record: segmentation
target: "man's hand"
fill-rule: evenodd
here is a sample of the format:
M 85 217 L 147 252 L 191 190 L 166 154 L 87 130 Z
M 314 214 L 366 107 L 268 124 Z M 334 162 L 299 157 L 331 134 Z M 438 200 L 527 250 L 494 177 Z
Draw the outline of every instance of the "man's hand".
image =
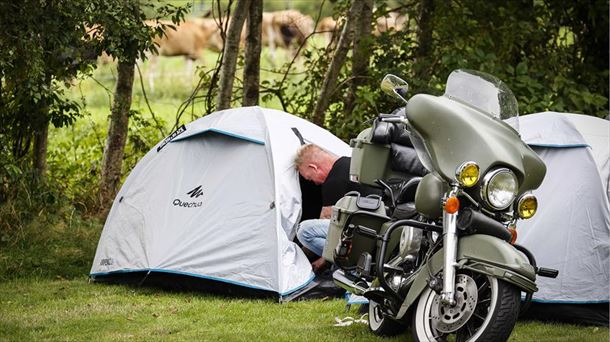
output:
M 311 265 L 314 273 L 318 274 L 323 271 L 327 269 L 330 265 L 323 257 L 320 257 L 320 258 L 314 261 Z
M 332 212 L 332 206 L 325 206 L 324 208 L 323 206 L 320 214 L 320 219 L 330 219 Z

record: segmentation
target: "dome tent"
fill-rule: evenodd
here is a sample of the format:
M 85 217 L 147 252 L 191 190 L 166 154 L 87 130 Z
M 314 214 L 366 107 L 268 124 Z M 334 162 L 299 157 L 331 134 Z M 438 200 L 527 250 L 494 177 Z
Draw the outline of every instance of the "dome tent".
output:
M 94 281 L 130 282 L 258 296 L 286 296 L 309 284 L 314 277 L 308 259 L 293 241 L 301 211 L 301 196 L 298 173 L 292 165 L 296 152 L 303 142 L 314 143 L 337 155 L 350 155 L 350 147 L 327 131 L 307 121 L 283 112 L 259 107 L 246 107 L 216 112 L 183 126 L 159 143 L 142 158 L 131 172 L 115 199 L 102 232 L 90 274 Z
M 558 269 L 560 273 L 556 279 L 538 277 L 537 282 L 540 291 L 534 293 L 532 306 L 525 317 L 585 324 L 608 325 L 610 269 L 610 211 L 608 186 L 609 178 L 610 121 L 583 115 L 547 112 L 520 117 L 520 133 L 523 140 L 535 150 L 547 165 L 547 174 L 541 186 L 533 192 L 539 200 L 539 211 L 533 218 L 517 222 L 519 235 L 517 242 L 530 250 L 540 266 Z

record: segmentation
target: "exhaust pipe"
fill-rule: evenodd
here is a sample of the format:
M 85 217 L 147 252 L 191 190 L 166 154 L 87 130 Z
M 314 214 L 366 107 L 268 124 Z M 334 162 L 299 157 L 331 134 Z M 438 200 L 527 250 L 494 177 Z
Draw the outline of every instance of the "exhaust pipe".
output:
M 348 278 L 345 274 L 343 270 L 339 269 L 333 273 L 333 279 L 335 284 L 340 287 L 356 295 L 361 295 L 368 289 L 369 285 L 368 283 L 361 279 L 355 279 L 356 282 Z

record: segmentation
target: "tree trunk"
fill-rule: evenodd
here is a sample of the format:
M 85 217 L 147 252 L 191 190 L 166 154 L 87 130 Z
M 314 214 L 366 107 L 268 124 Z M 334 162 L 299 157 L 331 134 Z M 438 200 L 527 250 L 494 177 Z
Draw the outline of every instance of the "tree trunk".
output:
M 106 144 L 104 151 L 100 187 L 100 197 L 102 208 L 105 209 L 109 207 L 111 202 L 118 190 L 120 181 L 124 149 L 127 137 L 128 129 L 129 116 L 134 77 L 134 63 L 119 61 L 117 81 L 111 113 L 111 119 Z
M 347 116 L 351 115 L 355 105 L 356 99 L 356 92 L 358 87 L 363 84 L 368 72 L 370 53 L 372 21 L 373 0 L 362 0 L 363 6 L 358 22 L 355 22 L 354 29 L 352 61 L 352 78 L 349 92 L 346 99 L 344 112 Z
M 230 108 L 231 102 L 233 83 L 236 67 L 237 57 L 239 50 L 241 32 L 250 4 L 250 0 L 238 0 L 236 6 L 234 13 L 230 21 L 226 39 L 220 75 L 220 80 L 219 91 L 217 101 L 217 110 Z
M 417 34 L 418 47 L 415 54 L 415 58 L 417 66 L 415 69 L 415 78 L 421 80 L 429 78 L 430 72 L 426 65 L 431 53 L 432 45 L 433 22 L 432 22 L 435 5 L 433 0 L 421 0 L 420 5 L 420 10 Z
M 41 114 L 42 119 L 39 126 L 34 133 L 33 156 L 33 168 L 34 174 L 37 180 L 43 181 L 45 177 L 47 168 L 47 164 L 46 160 L 47 156 L 48 138 L 48 133 L 49 123 L 45 115 Z
M 364 1 L 358 0 L 354 0 L 349 11 L 347 19 L 340 37 L 337 48 L 328 69 L 327 69 L 313 114 L 313 122 L 318 125 L 324 127 L 325 113 L 336 84 L 337 79 L 341 68 L 344 63 L 351 43 L 353 39 L 353 31 L 354 23 L 359 21 L 358 19 L 362 11 L 364 5 Z
M 262 12 L 263 14 L 262 0 L 250 0 L 249 12 L 247 20 L 248 24 L 247 29 L 246 42 L 245 63 L 243 75 L 244 83 L 244 96 L 242 106 L 253 106 L 258 105 L 259 101 L 260 64 L 261 46 Z

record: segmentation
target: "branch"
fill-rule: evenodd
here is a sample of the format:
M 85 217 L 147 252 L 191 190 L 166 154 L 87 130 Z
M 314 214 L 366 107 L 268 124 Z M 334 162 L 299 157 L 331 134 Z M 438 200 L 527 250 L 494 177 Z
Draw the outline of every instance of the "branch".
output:
M 145 89 L 142 77 L 142 74 L 138 63 L 135 64 L 139 75 L 140 84 L 143 96 L 145 100 L 145 102 L 150 112 L 152 118 L 156 125 L 156 127 L 159 131 L 160 132 L 162 137 L 166 136 L 166 134 L 163 128 L 163 127 L 157 119 L 150 105 Z

